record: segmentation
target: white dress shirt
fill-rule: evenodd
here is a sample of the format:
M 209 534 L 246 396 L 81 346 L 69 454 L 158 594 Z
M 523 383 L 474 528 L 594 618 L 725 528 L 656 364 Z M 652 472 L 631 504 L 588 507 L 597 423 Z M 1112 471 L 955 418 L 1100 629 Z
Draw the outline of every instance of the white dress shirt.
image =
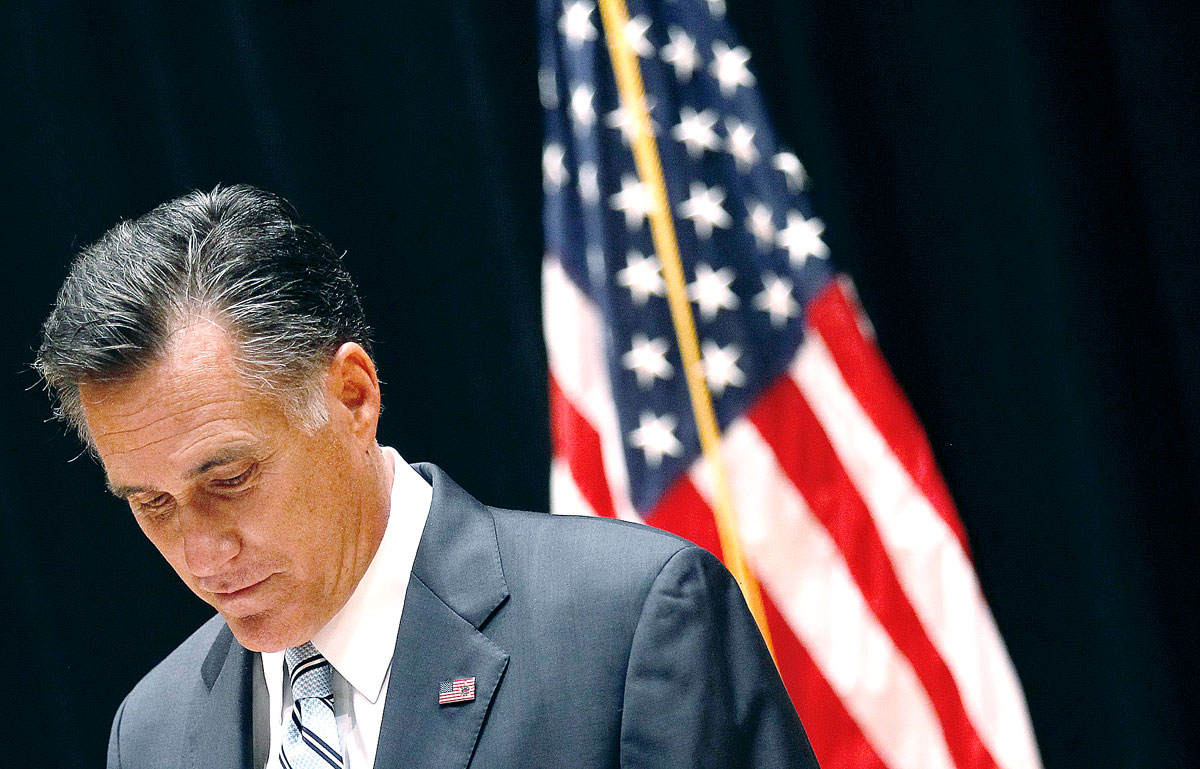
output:
M 310 640 L 333 666 L 334 711 L 346 769 L 371 769 L 374 763 L 393 654 L 410 574 L 432 499 L 432 487 L 390 447 L 383 447 L 395 467 L 386 529 L 373 560 L 345 606 Z M 290 687 L 286 686 L 284 652 L 261 653 L 262 669 L 256 672 L 254 690 L 255 734 L 255 765 L 270 769 L 279 769 L 278 753 L 293 705 Z M 263 730 L 264 722 L 269 723 L 269 747 Z

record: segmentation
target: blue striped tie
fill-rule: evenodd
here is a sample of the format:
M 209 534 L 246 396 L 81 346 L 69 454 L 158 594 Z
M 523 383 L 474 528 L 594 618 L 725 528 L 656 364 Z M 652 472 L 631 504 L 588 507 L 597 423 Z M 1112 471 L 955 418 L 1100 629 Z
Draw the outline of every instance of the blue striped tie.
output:
M 343 769 L 344 765 L 333 708 L 332 683 L 332 667 L 310 642 L 284 651 L 290 678 L 294 700 L 291 720 L 287 723 L 278 761 L 283 769 Z

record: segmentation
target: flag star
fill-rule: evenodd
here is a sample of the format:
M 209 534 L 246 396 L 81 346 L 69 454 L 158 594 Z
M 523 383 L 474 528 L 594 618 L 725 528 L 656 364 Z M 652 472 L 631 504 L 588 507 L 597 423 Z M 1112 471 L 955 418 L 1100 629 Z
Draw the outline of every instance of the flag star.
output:
M 730 226 L 732 219 L 720 204 L 726 198 L 723 189 L 717 185 L 707 189 L 702 182 L 693 181 L 690 188 L 691 196 L 680 204 L 679 211 L 681 217 L 693 220 L 697 236 L 706 240 L 710 237 L 714 226 L 725 229 Z
M 585 203 L 594 204 L 598 202 L 600 198 L 599 174 L 597 166 L 590 162 L 580 163 L 578 174 L 579 191 L 581 198 Z
M 727 136 L 726 149 L 735 159 L 738 169 L 743 172 L 753 165 L 759 159 L 760 154 L 754 142 L 754 137 L 756 132 L 754 128 L 734 118 L 727 118 L 725 122 Z
M 647 185 L 641 182 L 632 174 L 623 174 L 622 179 L 622 189 L 617 193 L 609 197 L 610 205 L 613 209 L 624 213 L 627 229 L 634 230 L 640 230 L 643 222 L 654 206 L 653 198 Z
M 661 466 L 663 456 L 681 456 L 684 447 L 675 436 L 674 431 L 677 424 L 676 418 L 671 415 L 656 416 L 650 412 L 641 412 L 639 426 L 629 434 L 631 445 L 643 451 L 647 462 L 651 467 Z
M 701 156 L 705 149 L 716 150 L 719 145 L 719 139 L 713 128 L 716 124 L 718 118 L 715 112 L 707 109 L 698 113 L 690 107 L 683 107 L 680 111 L 680 123 L 672 129 L 672 136 L 677 140 L 685 144 L 688 153 L 693 159 Z
M 730 289 L 734 276 L 731 268 L 725 267 L 714 272 L 707 263 L 698 263 L 696 269 L 696 279 L 688 287 L 688 298 L 698 304 L 702 318 L 711 321 L 721 309 L 735 310 L 739 305 L 738 296 Z
M 606 125 L 620 131 L 624 142 L 630 144 L 639 131 L 639 122 L 635 120 L 633 114 L 623 106 L 619 106 L 605 115 Z M 650 119 L 651 132 L 658 133 L 658 128 L 652 117 L 655 106 L 655 100 L 647 98 L 646 103 L 647 115 Z
M 750 58 L 749 50 L 741 46 L 731 49 L 723 41 L 717 40 L 712 45 L 714 59 L 710 67 L 710 71 L 719 82 L 721 92 L 725 97 L 730 97 L 735 93 L 738 86 L 750 87 L 756 82 L 754 77 L 749 71 L 746 66 Z
M 824 230 L 823 221 L 817 218 L 807 219 L 801 214 L 793 210 L 787 213 L 787 226 L 777 234 L 778 245 L 788 251 L 791 262 L 798 267 L 803 267 L 810 255 L 823 259 L 828 258 L 829 249 L 820 236 Z
M 775 244 L 776 230 L 773 219 L 773 215 L 769 207 L 760 202 L 750 200 L 748 204 L 748 215 L 746 221 L 746 226 L 753 235 L 760 250 L 769 253 Z
M 639 333 L 632 336 L 632 348 L 622 356 L 622 362 L 625 367 L 635 372 L 639 386 L 644 389 L 651 387 L 656 379 L 669 379 L 673 374 L 673 367 L 666 357 L 669 346 L 665 338 L 648 339 L 645 335 Z
M 624 29 L 625 40 L 639 57 L 648 57 L 654 54 L 654 47 L 647 39 L 646 35 L 651 25 L 649 18 L 644 15 L 639 15 L 626 22 Z
M 720 17 L 724 16 L 726 9 L 725 0 L 707 0 L 710 12 L 715 17 Z
M 711 390 L 718 396 L 722 395 L 727 386 L 744 386 L 746 379 L 744 372 L 737 366 L 737 362 L 741 355 L 740 348 L 735 344 L 731 344 L 723 348 L 714 342 L 706 340 L 702 347 L 702 363 L 706 379 Z
M 789 152 L 780 152 L 773 157 L 773 166 L 784 174 L 787 185 L 790 190 L 796 191 L 806 188 L 808 179 L 807 174 L 798 157 L 794 154 Z
M 590 21 L 591 12 L 595 7 L 594 3 L 581 0 L 565 4 L 563 13 L 559 21 L 559 30 L 567 38 L 568 44 L 572 47 L 578 47 L 584 43 L 597 39 L 597 31 Z
M 565 152 L 561 144 L 555 143 L 545 145 L 542 158 L 544 187 L 548 190 L 557 190 L 567 181 L 569 175 L 564 162 Z
M 572 89 L 570 109 L 573 120 L 577 130 L 582 133 L 587 131 L 594 124 L 596 117 L 593 105 L 594 91 L 591 87 L 585 84 L 581 84 Z
M 669 43 L 663 47 L 660 53 L 663 60 L 673 66 L 677 80 L 684 83 L 690 82 L 694 72 L 701 65 L 695 40 L 681 28 L 677 26 L 672 26 L 668 29 Z
M 754 305 L 756 309 L 766 311 L 770 315 L 772 326 L 779 327 L 785 325 L 788 319 L 799 315 L 799 305 L 794 299 L 792 293 L 793 286 L 791 281 L 777 276 L 771 273 L 766 273 L 763 278 L 764 291 L 754 297 Z
M 651 295 L 664 296 L 665 287 L 660 265 L 656 257 L 652 254 L 648 257 L 642 255 L 639 251 L 632 250 L 627 253 L 626 267 L 616 273 L 618 283 L 630 290 L 634 302 L 639 305 L 644 305 Z
M 556 74 L 554 70 L 550 68 L 541 68 L 538 74 L 539 95 L 542 106 L 548 110 L 555 109 L 558 105 L 557 82 Z

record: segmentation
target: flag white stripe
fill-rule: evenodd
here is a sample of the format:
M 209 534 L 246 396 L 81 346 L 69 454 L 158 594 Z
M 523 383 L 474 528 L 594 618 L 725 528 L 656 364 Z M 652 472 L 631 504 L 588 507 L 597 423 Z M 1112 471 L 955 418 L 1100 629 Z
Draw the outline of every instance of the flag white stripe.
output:
M 561 457 L 552 457 L 550 471 L 550 497 L 553 513 L 563 515 L 578 515 L 597 516 L 596 512 L 589 504 L 580 491 L 565 459 Z
M 1003 769 L 1037 769 L 1040 765 L 1022 694 L 1009 658 L 984 598 L 972 567 L 953 532 L 926 499 L 849 389 L 820 335 L 811 330 L 791 368 L 791 374 L 829 438 L 842 465 L 868 507 L 901 584 L 931 640 L 946 663 L 962 694 L 964 707 L 985 746 Z
M 543 268 L 543 316 L 550 371 L 566 396 L 599 434 L 605 474 L 617 517 L 627 520 L 642 521 L 632 505 L 624 454 L 624 447 L 614 400 L 609 385 L 609 375 L 603 343 L 605 337 L 603 320 L 587 296 L 578 290 L 565 273 L 557 259 L 547 256 Z
M 891 769 L 952 769 L 953 765 L 934 708 L 913 669 L 871 611 L 848 568 L 841 551 L 777 463 L 770 448 L 747 419 L 737 419 L 723 435 L 722 450 L 746 555 L 765 589 L 882 761 Z M 693 466 L 689 477 L 706 500 L 713 498 L 707 463 L 701 458 Z

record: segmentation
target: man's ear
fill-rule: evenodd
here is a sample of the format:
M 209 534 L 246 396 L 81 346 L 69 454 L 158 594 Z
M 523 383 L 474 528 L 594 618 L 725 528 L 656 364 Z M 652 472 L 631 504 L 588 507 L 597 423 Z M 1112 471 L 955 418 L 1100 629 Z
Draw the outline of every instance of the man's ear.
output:
M 347 421 L 353 433 L 365 442 L 374 443 L 381 405 L 380 385 L 374 363 L 368 353 L 358 343 L 346 342 L 337 350 L 328 369 L 326 383 L 326 394 L 329 408 L 338 410 Z

